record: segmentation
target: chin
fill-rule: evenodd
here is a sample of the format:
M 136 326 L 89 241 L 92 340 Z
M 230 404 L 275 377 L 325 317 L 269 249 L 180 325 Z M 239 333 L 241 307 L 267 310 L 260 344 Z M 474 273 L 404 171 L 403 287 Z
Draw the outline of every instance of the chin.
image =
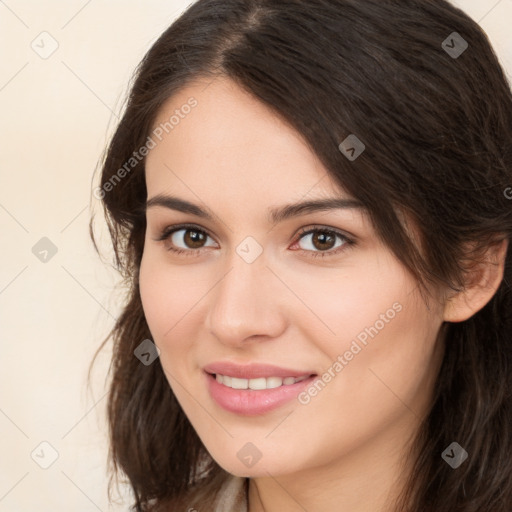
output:
M 261 458 L 244 461 L 245 455 L 249 450 L 243 451 L 238 449 L 234 457 L 226 458 L 226 451 L 219 457 L 212 456 L 217 463 L 227 472 L 235 476 L 252 478 L 274 476 L 292 473 L 298 470 L 295 463 L 292 467 L 289 460 L 285 460 L 285 457 L 274 451 L 271 457 L 266 457 L 262 453 Z

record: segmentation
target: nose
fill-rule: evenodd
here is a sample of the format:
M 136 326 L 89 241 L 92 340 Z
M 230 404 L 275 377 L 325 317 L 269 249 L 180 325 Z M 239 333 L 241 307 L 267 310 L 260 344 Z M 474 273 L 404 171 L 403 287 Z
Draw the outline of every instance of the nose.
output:
M 209 295 L 209 303 L 205 323 L 209 332 L 222 343 L 237 348 L 246 345 L 249 340 L 258 341 L 278 337 L 286 328 L 285 312 L 283 306 L 285 299 L 285 287 L 267 266 L 263 253 L 253 263 L 248 263 L 235 252 L 224 267 L 223 276 Z

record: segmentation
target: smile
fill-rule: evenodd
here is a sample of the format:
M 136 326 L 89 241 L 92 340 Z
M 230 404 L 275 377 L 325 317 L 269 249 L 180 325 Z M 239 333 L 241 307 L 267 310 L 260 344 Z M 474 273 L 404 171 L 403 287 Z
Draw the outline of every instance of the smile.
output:
M 317 378 L 316 374 L 303 375 L 299 377 L 279 377 L 275 376 L 250 378 L 236 377 L 221 374 L 204 372 L 205 384 L 211 398 L 216 405 L 229 412 L 241 416 L 261 416 L 281 407 L 288 403 L 297 403 L 296 398 L 302 392 Z

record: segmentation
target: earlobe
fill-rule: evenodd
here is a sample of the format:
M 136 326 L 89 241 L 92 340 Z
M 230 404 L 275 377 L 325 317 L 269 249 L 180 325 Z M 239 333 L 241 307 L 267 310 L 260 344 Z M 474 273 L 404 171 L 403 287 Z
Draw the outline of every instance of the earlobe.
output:
M 503 279 L 505 262 L 508 246 L 508 238 L 498 243 L 489 246 L 486 251 L 481 261 L 469 272 L 465 289 L 448 298 L 445 304 L 444 311 L 444 320 L 447 322 L 461 322 L 470 318 L 485 306 L 492 298 L 498 289 Z

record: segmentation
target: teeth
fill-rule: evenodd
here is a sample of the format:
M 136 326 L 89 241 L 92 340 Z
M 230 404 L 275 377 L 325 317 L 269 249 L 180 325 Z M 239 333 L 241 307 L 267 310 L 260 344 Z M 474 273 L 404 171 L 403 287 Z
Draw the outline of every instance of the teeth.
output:
M 216 374 L 216 381 L 228 387 L 236 389 L 246 390 L 244 389 L 258 390 L 271 389 L 279 387 L 283 385 L 291 385 L 297 382 L 304 380 L 310 376 L 304 376 L 296 378 L 294 377 L 288 377 L 284 378 L 276 377 L 260 378 L 250 379 L 238 378 Z
M 270 377 L 266 379 L 267 384 L 266 388 L 269 389 L 271 389 L 279 387 L 282 385 L 283 385 L 283 379 L 278 377 Z
M 258 378 L 254 379 L 250 379 L 248 382 L 248 387 L 253 390 L 262 390 L 267 388 L 266 378 Z
M 234 389 L 247 389 L 248 387 L 248 379 L 236 378 L 232 377 L 231 380 L 231 387 Z

